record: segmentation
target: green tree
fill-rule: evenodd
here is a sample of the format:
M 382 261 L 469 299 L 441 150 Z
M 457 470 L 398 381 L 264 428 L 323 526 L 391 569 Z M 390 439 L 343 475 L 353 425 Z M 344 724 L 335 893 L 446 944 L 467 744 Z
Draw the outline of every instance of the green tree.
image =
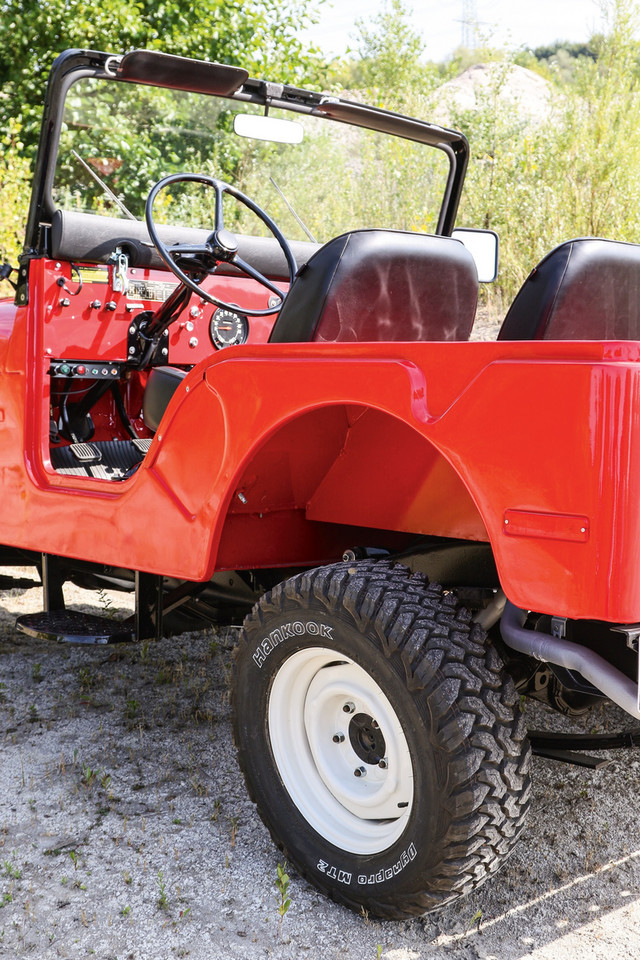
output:
M 365 88 L 380 104 L 400 106 L 410 90 L 419 88 L 425 69 L 421 62 L 424 46 L 423 40 L 411 25 L 411 9 L 400 0 L 386 0 L 383 10 L 370 20 L 361 19 L 355 22 L 359 31 L 358 50 L 360 59 L 357 63 L 355 81 Z
M 30 173 L 30 165 L 22 149 L 20 124 L 17 120 L 11 119 L 1 143 L 0 158 L 0 263 L 8 262 L 15 265 L 24 240 L 24 223 L 26 219 L 29 199 Z M 0 296 L 9 296 L 13 293 L 10 284 L 6 282 L 0 282 Z
M 604 33 L 596 41 L 597 60 L 584 58 L 579 61 L 559 136 L 558 164 L 562 185 L 561 192 L 568 212 L 559 222 L 570 220 L 575 233 L 609 237 L 640 242 L 640 136 L 637 119 L 640 108 L 640 82 L 637 69 L 639 46 L 635 38 L 640 21 L 636 0 L 613 0 L 604 7 Z
M 500 97 L 501 86 L 508 81 L 508 64 L 494 75 L 494 82 L 482 93 L 474 110 L 454 112 L 450 122 L 464 131 L 470 142 L 472 156 L 458 220 L 466 225 L 492 227 L 501 237 L 501 275 L 490 296 L 509 302 L 534 264 L 558 243 L 577 236 L 598 236 L 640 243 L 640 133 L 636 122 L 640 109 L 640 85 L 637 72 L 638 44 L 635 38 L 638 21 L 638 4 L 633 0 L 610 0 L 604 7 L 603 31 L 589 42 L 597 57 L 580 55 L 576 62 L 572 83 L 556 87 L 547 118 L 541 122 L 527 121 L 520 109 Z
M 551 45 L 532 49 L 525 48 L 515 55 L 515 63 L 539 73 L 547 78 L 566 84 L 572 83 L 581 60 L 586 58 L 595 61 L 597 57 L 597 50 L 602 41 L 602 37 L 594 36 L 589 42 L 581 43 L 557 42 Z
M 136 48 L 158 49 L 173 54 L 245 66 L 251 72 L 294 83 L 319 79 L 323 72 L 323 62 L 318 49 L 307 49 L 298 36 L 301 27 L 316 21 L 318 0 L 200 0 L 195 9 L 176 0 L 40 0 L 0 0 L 3 28 L 0 34 L 0 125 L 6 130 L 9 117 L 21 114 L 23 118 L 23 140 L 27 151 L 32 151 L 37 140 L 46 76 L 56 55 L 66 48 L 98 49 L 117 53 Z

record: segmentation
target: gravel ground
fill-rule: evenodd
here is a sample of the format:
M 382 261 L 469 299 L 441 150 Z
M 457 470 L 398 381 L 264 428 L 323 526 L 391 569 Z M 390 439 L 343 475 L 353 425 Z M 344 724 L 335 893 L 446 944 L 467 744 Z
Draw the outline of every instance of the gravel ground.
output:
M 524 838 L 502 872 L 468 898 L 434 915 L 407 923 L 379 922 L 330 903 L 291 870 L 291 908 L 280 924 L 275 879 L 280 858 L 246 794 L 231 742 L 228 680 L 234 631 L 193 633 L 155 643 L 95 649 L 44 644 L 15 632 L 14 616 L 40 607 L 40 590 L 3 592 L 0 614 L 0 720 L 5 747 L 0 755 L 0 957 L 144 960 L 242 958 L 344 958 L 398 960 L 441 958 L 499 960 L 585 958 L 637 959 L 640 951 L 640 837 L 636 807 L 640 774 L 640 756 L 631 750 L 614 753 L 612 763 L 595 773 L 534 758 L 534 806 Z M 592 712 L 577 728 L 609 730 L 634 726 L 612 707 Z M 563 726 L 562 719 L 527 704 L 527 717 L 536 728 Z M 73 607 L 86 609 L 96 597 L 67 586 L 67 599 Z M 100 604 L 124 615 L 119 595 L 107 595 Z

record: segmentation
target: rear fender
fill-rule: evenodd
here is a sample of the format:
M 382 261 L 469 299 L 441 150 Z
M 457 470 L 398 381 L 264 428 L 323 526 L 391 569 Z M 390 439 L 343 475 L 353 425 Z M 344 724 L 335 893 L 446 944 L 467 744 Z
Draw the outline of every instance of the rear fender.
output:
M 403 547 L 408 535 L 429 534 L 478 540 L 489 539 L 485 527 L 469 492 L 449 462 L 419 430 L 413 405 L 420 407 L 424 390 L 421 371 L 409 364 L 395 360 L 359 362 L 321 359 L 295 363 L 277 358 L 247 360 L 239 356 L 210 364 L 195 383 L 192 374 L 170 405 L 158 431 L 158 443 L 150 469 L 180 504 L 185 516 L 208 517 L 211 524 L 206 570 L 249 567 L 303 565 L 333 560 L 368 533 L 368 543 Z M 348 382 L 349 390 L 337 387 Z

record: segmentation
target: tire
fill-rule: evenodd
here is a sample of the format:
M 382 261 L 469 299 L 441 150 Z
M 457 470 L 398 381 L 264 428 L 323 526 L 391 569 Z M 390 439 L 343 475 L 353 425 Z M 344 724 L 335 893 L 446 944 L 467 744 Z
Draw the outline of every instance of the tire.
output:
M 515 689 L 496 651 L 453 594 L 396 564 L 366 561 L 358 564 L 341 563 L 300 574 L 266 593 L 246 619 L 236 656 L 233 683 L 234 737 L 249 792 L 278 847 L 303 875 L 332 899 L 383 918 L 404 918 L 432 911 L 471 891 L 497 870 L 521 834 L 529 803 L 529 747 Z

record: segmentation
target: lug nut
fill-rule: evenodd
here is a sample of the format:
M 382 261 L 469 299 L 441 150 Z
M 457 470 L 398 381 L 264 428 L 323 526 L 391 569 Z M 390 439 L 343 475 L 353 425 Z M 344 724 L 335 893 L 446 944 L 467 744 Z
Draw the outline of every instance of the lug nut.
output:
M 379 725 L 377 721 L 374 719 L 372 719 L 371 724 L 372 728 L 375 729 L 379 729 Z
M 379 768 L 385 770 L 388 768 L 388 762 L 386 758 L 382 758 L 378 763 Z
M 349 701 L 350 702 L 346 702 L 343 706 L 343 712 L 348 713 L 346 714 L 351 714 L 355 712 L 355 705 L 354 703 Z
M 336 733 L 332 738 L 334 743 L 338 744 L 344 742 L 345 738 L 344 734 L 342 733 Z
M 354 770 L 354 776 L 358 777 L 358 778 L 366 776 L 366 771 L 365 767 L 362 766 L 358 767 Z

